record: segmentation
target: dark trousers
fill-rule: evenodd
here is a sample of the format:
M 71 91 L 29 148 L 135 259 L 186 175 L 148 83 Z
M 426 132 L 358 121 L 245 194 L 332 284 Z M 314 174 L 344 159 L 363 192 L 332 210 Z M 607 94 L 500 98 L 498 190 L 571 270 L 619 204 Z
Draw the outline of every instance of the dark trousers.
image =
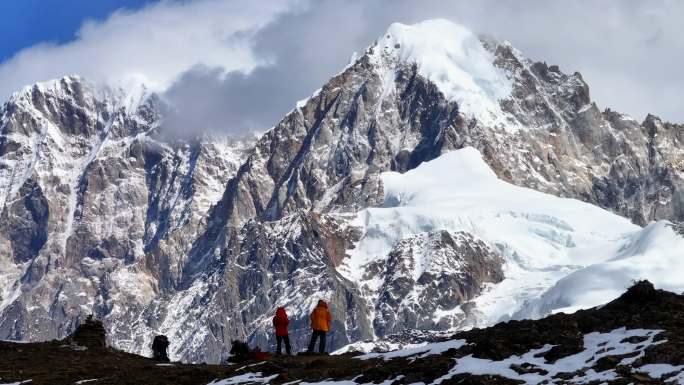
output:
M 282 351 L 282 342 L 284 341 L 286 351 L 287 355 L 291 355 L 291 348 L 288 334 L 284 336 L 276 336 L 276 354 L 280 355 Z
M 316 341 L 316 339 L 320 339 L 319 348 L 319 353 L 324 354 L 325 350 L 326 331 L 314 330 L 313 331 L 308 348 L 307 352 L 309 353 L 313 352 Z

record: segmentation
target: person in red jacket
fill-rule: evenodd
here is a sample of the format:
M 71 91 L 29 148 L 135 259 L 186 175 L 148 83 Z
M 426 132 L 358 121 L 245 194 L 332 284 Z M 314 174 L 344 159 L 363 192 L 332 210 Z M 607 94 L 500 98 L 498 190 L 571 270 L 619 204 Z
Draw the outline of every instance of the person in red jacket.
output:
M 281 346 L 282 342 L 284 342 L 287 355 L 291 355 L 291 348 L 289 339 L 288 330 L 289 320 L 284 307 L 277 307 L 276 314 L 273 319 L 273 325 L 275 329 L 276 339 L 276 354 L 280 355 L 282 351 Z

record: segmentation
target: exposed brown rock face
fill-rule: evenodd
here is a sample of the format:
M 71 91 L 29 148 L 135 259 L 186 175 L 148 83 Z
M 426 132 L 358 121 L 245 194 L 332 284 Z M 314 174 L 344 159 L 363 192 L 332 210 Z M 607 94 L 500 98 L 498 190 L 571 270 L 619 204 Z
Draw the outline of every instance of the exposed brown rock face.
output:
M 312 212 L 308 214 L 312 219 L 313 231 L 313 235 L 321 239 L 324 244 L 323 246 L 326 254 L 330 257 L 330 262 L 334 267 L 338 267 L 347 256 L 347 250 L 354 249 L 354 243 L 361 237 L 357 229 L 348 225 L 344 217 L 340 218 L 322 215 Z

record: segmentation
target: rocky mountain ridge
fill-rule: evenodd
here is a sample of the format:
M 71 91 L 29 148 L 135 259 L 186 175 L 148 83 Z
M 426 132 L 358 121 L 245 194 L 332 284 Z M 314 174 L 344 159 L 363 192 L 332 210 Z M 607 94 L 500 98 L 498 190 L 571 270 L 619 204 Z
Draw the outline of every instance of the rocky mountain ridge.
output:
M 354 224 L 357 211 L 401 203 L 386 201 L 382 172 L 407 172 L 452 150 L 474 147 L 500 179 L 550 194 L 579 199 L 613 211 L 641 225 L 657 219 L 684 220 L 684 129 L 649 115 L 641 124 L 622 114 L 597 109 L 580 74 L 564 75 L 557 67 L 531 61 L 507 43 L 479 39 L 466 30 L 445 21 L 430 21 L 413 26 L 393 25 L 360 57 L 255 141 L 234 141 L 214 138 L 176 139 L 164 135 L 161 100 L 154 96 L 134 97 L 98 93 L 81 78 L 70 77 L 29 88 L 11 97 L 0 112 L 0 189 L 3 193 L 0 266 L 0 339 L 41 340 L 65 336 L 85 314 L 94 313 L 104 318 L 111 344 L 130 352 L 145 353 L 153 333 L 171 336 L 171 357 L 196 362 L 224 360 L 227 340 L 241 338 L 262 345 L 271 343 L 269 317 L 277 305 L 287 305 L 294 321 L 292 334 L 296 346 L 302 346 L 307 337 L 306 315 L 319 296 L 329 300 L 337 312 L 330 345 L 337 347 L 409 328 L 445 329 L 475 321 L 453 308 L 471 302 L 488 286 L 504 280 L 507 257 L 499 247 L 480 240 L 478 234 L 438 230 L 396 241 L 380 293 L 369 293 L 345 273 L 349 251 L 368 233 Z M 440 269 L 436 276 L 410 277 L 403 275 L 401 265 L 421 262 L 408 245 L 414 241 L 424 255 L 443 255 L 447 264 L 465 259 L 465 269 Z M 447 289 L 456 291 L 436 302 L 419 300 L 412 304 L 396 301 L 408 289 L 418 288 L 426 298 L 441 296 Z M 431 54 L 452 59 L 447 67 L 434 67 Z M 435 44 L 435 33 L 453 37 L 455 44 Z M 435 315 L 454 309 L 445 319 Z M 385 271 L 381 262 L 374 271 Z
M 23 344 L 0 341 L 0 380 L 54 385 L 90 382 L 97 384 L 162 384 L 172 382 L 178 384 L 281 384 L 288 383 L 325 384 L 389 384 L 396 385 L 417 383 L 432 384 L 575 384 L 579 383 L 642 384 L 684 384 L 684 365 L 682 323 L 684 311 L 684 296 L 657 290 L 648 282 L 638 282 L 615 300 L 598 308 L 580 311 L 574 314 L 556 314 L 540 320 L 504 322 L 489 328 L 475 329 L 420 342 L 408 347 L 381 353 L 353 353 L 325 356 L 273 356 L 231 365 L 198 365 L 175 363 L 162 363 L 102 346 L 105 331 L 100 323 L 91 321 L 82 325 L 67 340 Z

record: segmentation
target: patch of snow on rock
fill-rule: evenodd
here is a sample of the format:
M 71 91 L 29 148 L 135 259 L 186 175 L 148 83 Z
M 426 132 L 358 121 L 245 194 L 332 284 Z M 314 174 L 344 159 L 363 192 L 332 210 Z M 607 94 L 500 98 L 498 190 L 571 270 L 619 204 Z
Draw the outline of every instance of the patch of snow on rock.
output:
M 440 354 L 450 349 L 458 349 L 466 345 L 466 340 L 448 340 L 450 341 L 439 342 L 411 348 L 384 353 L 371 353 L 356 357 L 363 360 L 375 358 L 382 358 L 385 360 L 401 357 L 410 357 L 414 356 L 422 358 L 427 356 Z
M 659 334 L 661 330 L 631 329 L 620 328 L 607 333 L 589 333 L 584 336 L 584 343 L 585 351 L 561 358 L 553 363 L 547 363 L 542 354 L 551 349 L 553 345 L 547 345 L 539 349 L 534 349 L 519 356 L 512 356 L 500 361 L 476 358 L 471 355 L 457 359 L 454 368 L 447 374 L 434 382 L 439 383 L 461 373 L 467 373 L 475 375 L 497 375 L 508 378 L 522 381 L 526 384 L 535 384 L 546 383 L 559 373 L 571 373 L 594 366 L 602 357 L 625 355 L 620 365 L 630 365 L 643 355 L 644 350 L 663 341 L 654 342 L 654 337 Z M 607 381 L 617 378 L 613 370 L 598 373 L 591 369 L 587 369 L 583 376 L 577 376 L 573 379 L 573 383 L 590 383 L 594 381 Z M 510 367 L 523 364 L 532 365 L 547 372 L 546 374 L 536 373 L 519 374 Z M 625 340 L 635 336 L 648 338 L 642 342 L 632 343 Z
M 230 379 L 216 380 L 211 382 L 207 385 L 227 385 L 248 383 L 252 384 L 257 383 L 269 383 L 273 379 L 279 375 L 277 374 L 271 376 L 263 377 L 260 371 L 257 373 L 248 373 L 229 378 Z

